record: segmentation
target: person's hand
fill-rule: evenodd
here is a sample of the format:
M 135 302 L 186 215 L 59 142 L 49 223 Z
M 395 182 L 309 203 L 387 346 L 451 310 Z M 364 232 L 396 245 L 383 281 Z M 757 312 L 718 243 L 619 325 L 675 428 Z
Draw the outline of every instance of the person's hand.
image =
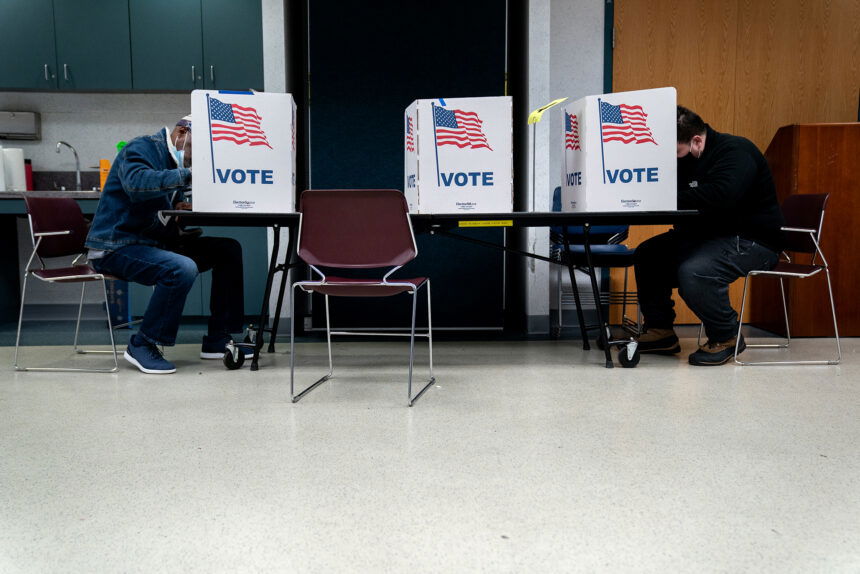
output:
M 174 208 L 177 210 L 188 210 L 188 211 L 192 210 L 192 206 L 191 202 L 184 201 L 180 201 L 175 204 Z

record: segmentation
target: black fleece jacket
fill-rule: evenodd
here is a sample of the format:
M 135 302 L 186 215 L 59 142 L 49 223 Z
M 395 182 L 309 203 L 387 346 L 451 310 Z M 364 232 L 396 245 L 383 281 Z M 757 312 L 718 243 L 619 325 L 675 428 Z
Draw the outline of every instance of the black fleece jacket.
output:
M 687 223 L 675 225 L 676 231 L 697 239 L 737 235 L 764 245 L 776 251 L 782 250 L 782 235 L 780 228 L 784 223 L 770 170 L 766 160 L 757 147 L 746 138 L 717 132 L 707 125 L 705 148 L 700 158 L 695 158 L 690 154 L 678 160 L 678 209 L 699 209 L 703 217 Z

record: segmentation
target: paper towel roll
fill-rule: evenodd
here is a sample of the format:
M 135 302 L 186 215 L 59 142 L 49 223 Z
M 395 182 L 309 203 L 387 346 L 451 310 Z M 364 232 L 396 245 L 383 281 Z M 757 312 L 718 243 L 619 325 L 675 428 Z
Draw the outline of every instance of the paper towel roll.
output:
M 4 162 L 5 183 L 7 191 L 26 191 L 26 179 L 23 148 L 3 148 Z

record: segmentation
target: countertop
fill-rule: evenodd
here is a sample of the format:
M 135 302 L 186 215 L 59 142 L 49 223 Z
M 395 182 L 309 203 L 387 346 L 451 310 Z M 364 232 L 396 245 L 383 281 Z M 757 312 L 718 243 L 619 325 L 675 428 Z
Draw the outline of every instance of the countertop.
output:
M 45 190 L 43 191 L 27 191 L 23 192 L 17 191 L 4 191 L 0 192 L 0 199 L 22 199 L 26 196 L 35 197 L 64 197 L 78 199 L 98 199 L 100 196 L 100 192 L 94 191 L 73 191 Z

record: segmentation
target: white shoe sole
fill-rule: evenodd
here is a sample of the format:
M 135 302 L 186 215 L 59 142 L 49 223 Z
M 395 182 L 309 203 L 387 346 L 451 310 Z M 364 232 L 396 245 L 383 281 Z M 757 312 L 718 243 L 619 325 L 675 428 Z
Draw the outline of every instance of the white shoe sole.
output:
M 177 372 L 175 368 L 167 370 L 160 370 L 148 369 L 144 367 L 125 350 L 123 357 L 127 361 L 136 367 L 142 372 L 148 374 L 169 374 Z
M 226 352 L 226 348 L 225 350 L 217 353 L 215 352 L 205 352 L 201 351 L 200 358 L 206 360 L 222 360 Z M 253 358 L 253 352 L 245 353 L 245 359 L 248 360 Z

